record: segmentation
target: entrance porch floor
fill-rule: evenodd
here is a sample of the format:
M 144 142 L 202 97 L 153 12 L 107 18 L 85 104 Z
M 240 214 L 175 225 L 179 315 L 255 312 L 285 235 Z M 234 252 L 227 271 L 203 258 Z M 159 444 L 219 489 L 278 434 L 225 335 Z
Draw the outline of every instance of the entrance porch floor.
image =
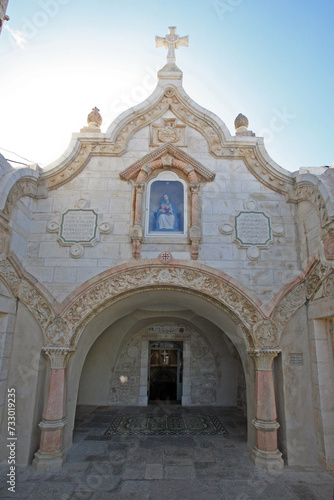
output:
M 334 476 L 319 467 L 296 467 L 286 466 L 279 472 L 267 472 L 256 468 L 252 462 L 246 440 L 246 421 L 241 412 L 233 408 L 211 407 L 183 407 L 176 405 L 154 404 L 147 407 L 102 407 L 82 406 L 77 408 L 76 423 L 73 439 L 74 443 L 67 456 L 67 461 L 59 471 L 51 473 L 38 473 L 30 466 L 18 468 L 15 494 L 8 491 L 5 485 L 8 467 L 1 467 L 1 482 L 0 499 L 10 498 L 36 500 L 103 499 L 128 500 L 132 499 L 145 500 L 265 500 L 314 499 L 333 500 Z M 171 417 L 181 417 L 187 422 L 195 422 L 196 432 L 179 435 L 116 434 L 118 427 L 114 425 L 114 432 L 104 435 L 117 416 L 127 417 L 144 416 L 158 419 L 164 415 Z M 228 434 L 219 427 L 217 434 L 199 434 L 195 417 L 211 415 L 214 421 L 219 421 Z M 140 424 L 141 431 L 144 424 Z

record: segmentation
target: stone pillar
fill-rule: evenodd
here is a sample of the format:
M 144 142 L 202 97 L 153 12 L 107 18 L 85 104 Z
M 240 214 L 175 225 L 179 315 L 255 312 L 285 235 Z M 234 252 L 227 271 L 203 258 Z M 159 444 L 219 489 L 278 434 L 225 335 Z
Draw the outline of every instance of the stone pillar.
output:
M 40 448 L 35 454 L 33 465 L 39 471 L 46 472 L 58 470 L 63 464 L 66 458 L 62 447 L 63 441 L 63 434 L 66 423 L 65 412 L 66 373 L 66 365 L 70 356 L 74 350 L 73 348 L 49 347 L 43 349 L 50 360 L 50 374 L 47 394 L 42 417 L 39 427 L 41 429 Z
M 252 422 L 256 431 L 256 443 L 252 453 L 252 459 L 256 466 L 270 470 L 279 470 L 283 468 L 284 464 L 281 453 L 277 447 L 277 431 L 279 424 L 276 419 L 277 418 L 272 368 L 273 359 L 278 355 L 279 350 L 269 349 L 260 349 L 249 353 L 254 358 L 256 370 L 255 389 L 255 417 Z
M 140 258 L 141 252 L 141 246 L 143 235 L 143 229 L 141 223 L 142 209 L 144 188 L 144 184 L 140 182 L 135 182 L 135 196 L 134 219 L 134 224 L 130 232 L 130 237 L 132 241 L 132 253 L 134 258 L 136 259 Z
M 191 183 L 190 185 L 191 199 L 191 225 L 199 225 L 199 219 L 198 200 L 199 192 L 200 188 L 200 184 L 198 183 Z
M 189 235 L 191 242 L 191 260 L 197 260 L 198 258 L 199 247 L 199 243 L 201 239 L 201 231 L 199 217 L 199 212 L 198 201 L 200 189 L 200 183 L 190 183 L 191 201 L 191 225 Z
M 139 182 L 135 183 L 135 206 L 134 221 L 134 225 L 141 225 L 142 204 L 144 189 L 144 184 Z

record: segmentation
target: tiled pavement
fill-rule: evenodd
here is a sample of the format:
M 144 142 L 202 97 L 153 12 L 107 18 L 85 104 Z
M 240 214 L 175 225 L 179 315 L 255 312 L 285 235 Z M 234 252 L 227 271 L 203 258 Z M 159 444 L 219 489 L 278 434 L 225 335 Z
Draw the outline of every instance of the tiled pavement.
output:
M 213 408 L 185 408 L 168 405 L 163 407 L 133 408 L 119 408 L 87 407 L 78 409 L 78 418 L 73 446 L 69 452 L 67 462 L 59 472 L 44 474 L 35 472 L 31 466 L 18 468 L 16 494 L 9 493 L 5 486 L 0 491 L 0 499 L 13 498 L 35 500 L 103 499 L 174 500 L 228 500 L 288 500 L 292 499 L 309 500 L 333 500 L 334 477 L 319 467 L 309 468 L 296 468 L 285 466 L 281 472 L 265 472 L 254 467 L 246 443 L 244 418 L 233 409 Z M 116 413 L 139 414 L 145 413 L 164 412 L 171 414 L 209 413 L 217 415 L 228 431 L 230 435 L 136 436 L 117 435 L 102 437 Z M 8 469 L 4 466 L 1 470 L 1 485 L 5 484 Z M 94 434 L 96 438 L 90 440 L 84 439 Z

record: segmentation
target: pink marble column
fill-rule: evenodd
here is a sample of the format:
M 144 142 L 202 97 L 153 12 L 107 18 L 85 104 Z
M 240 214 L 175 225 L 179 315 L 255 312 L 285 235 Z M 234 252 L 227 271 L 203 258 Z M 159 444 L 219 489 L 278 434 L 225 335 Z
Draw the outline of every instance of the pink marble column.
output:
M 66 366 L 68 359 L 75 349 L 56 347 L 52 347 L 43 349 L 50 360 L 50 370 L 48 390 L 42 416 L 42 420 L 39 425 L 41 432 L 40 445 L 39 449 L 35 454 L 33 465 L 37 470 L 45 472 L 57 470 L 62 466 L 65 461 L 65 455 L 62 447 L 63 441 L 63 434 L 66 423 L 65 412 L 66 371 Z
M 252 422 L 256 431 L 256 443 L 252 453 L 252 459 L 257 466 L 270 470 L 278 470 L 282 469 L 284 465 L 281 452 L 277 449 L 277 431 L 279 424 L 276 419 L 277 417 L 272 368 L 272 361 L 278 354 L 280 350 L 268 349 L 260 349 L 249 353 L 254 358 L 256 371 L 255 386 L 255 417 Z

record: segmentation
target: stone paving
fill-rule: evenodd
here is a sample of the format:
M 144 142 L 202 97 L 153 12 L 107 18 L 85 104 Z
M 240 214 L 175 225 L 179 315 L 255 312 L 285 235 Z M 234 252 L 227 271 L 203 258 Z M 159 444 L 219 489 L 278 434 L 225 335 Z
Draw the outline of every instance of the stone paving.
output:
M 298 468 L 286 466 L 281 472 L 265 472 L 254 467 L 246 442 L 245 418 L 235 409 L 211 408 L 188 408 L 165 405 L 157 407 L 137 408 L 119 408 L 87 407 L 78 409 L 74 444 L 69 453 L 66 463 L 59 472 L 44 474 L 38 473 L 29 466 L 19 468 L 15 495 L 9 492 L 5 486 L 7 467 L 1 467 L 1 482 L 0 499 L 10 498 L 36 500 L 104 499 L 173 500 L 223 500 L 288 500 L 292 499 L 311 500 L 333 500 L 334 477 L 320 467 Z M 228 431 L 229 435 L 146 436 L 104 435 L 110 423 L 107 418 L 95 418 L 110 413 L 110 420 L 118 413 L 138 414 L 163 411 L 172 414 L 198 412 L 216 414 Z

